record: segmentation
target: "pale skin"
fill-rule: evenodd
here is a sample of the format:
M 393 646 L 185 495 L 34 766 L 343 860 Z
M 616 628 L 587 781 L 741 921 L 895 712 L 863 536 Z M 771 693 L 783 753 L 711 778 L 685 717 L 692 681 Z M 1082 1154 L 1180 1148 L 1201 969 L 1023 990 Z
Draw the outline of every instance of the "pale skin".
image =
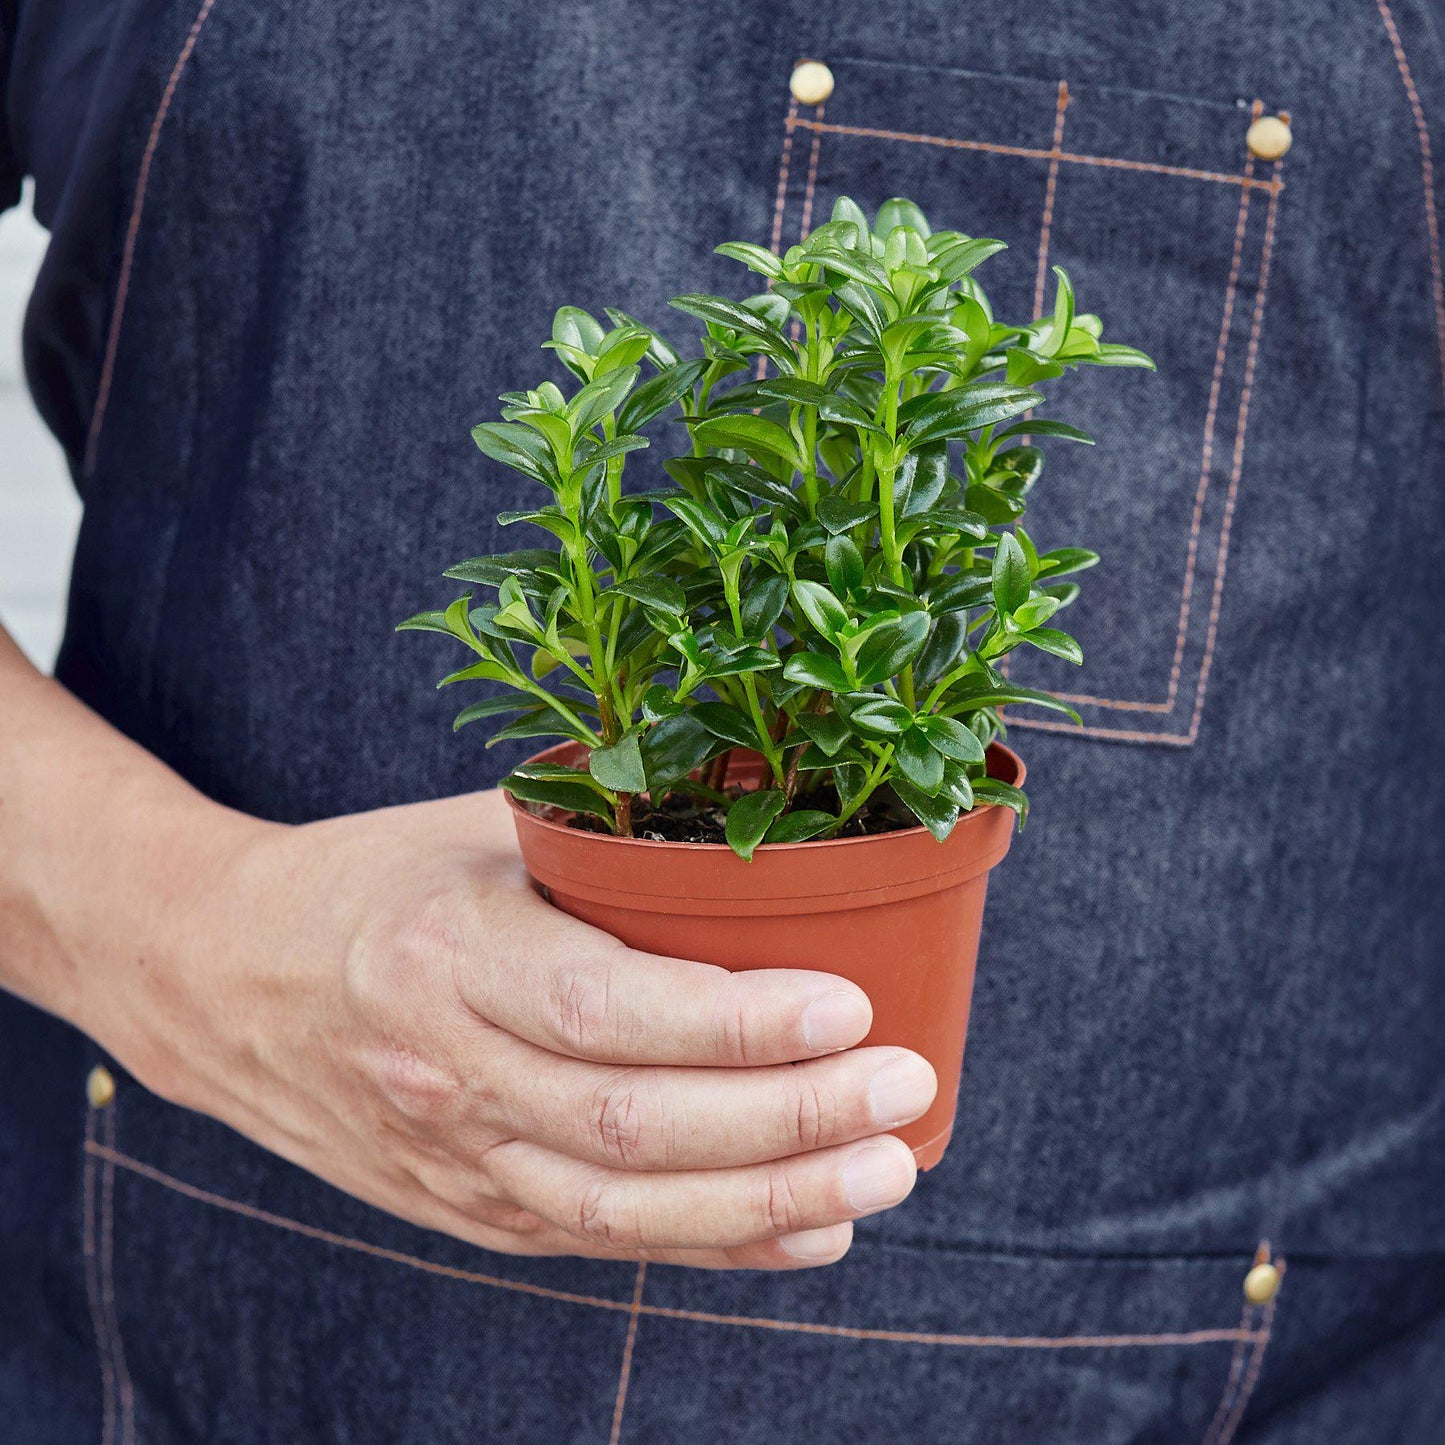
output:
M 290 827 L 261 821 L 212 803 L 33 668 L 0 628 L 0 985 L 77 1025 L 160 1097 L 211 1116 L 343 1190 L 410 1221 L 503 1253 L 650 1260 L 716 1268 L 792 1269 L 832 1263 L 849 1250 L 854 1219 L 901 1203 L 916 1180 L 911 1151 L 888 1132 L 924 1113 L 937 1087 L 930 1065 L 903 1048 L 857 1048 L 872 1019 L 867 997 L 843 979 L 806 968 L 739 973 L 637 952 L 550 907 L 527 885 L 504 801 L 495 791 Z

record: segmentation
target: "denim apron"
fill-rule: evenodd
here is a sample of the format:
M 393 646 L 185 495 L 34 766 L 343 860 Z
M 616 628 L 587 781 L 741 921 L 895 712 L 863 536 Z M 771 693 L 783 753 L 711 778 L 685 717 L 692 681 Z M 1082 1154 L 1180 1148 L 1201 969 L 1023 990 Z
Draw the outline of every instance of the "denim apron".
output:
M 1116 336 L 1151 352 L 1159 375 L 1071 379 L 1069 413 L 1102 443 L 1056 456 L 1034 530 L 1105 554 L 1073 616 L 1087 668 L 1019 663 L 1020 679 L 1072 695 L 1083 726 L 1017 717 L 1035 808 L 991 894 L 956 1135 L 946 1160 L 830 1270 L 774 1276 L 495 1256 L 383 1215 L 116 1073 L 115 1098 L 87 1105 L 93 1045 L 12 1000 L 0 1006 L 0 1437 L 19 1445 L 323 1442 L 937 1442 L 941 1445 L 1427 1445 L 1445 1438 L 1445 937 L 1441 584 L 1445 313 L 1435 160 L 1445 142 L 1443 54 L 1422 0 L 1166 5 L 1150 0 L 689 3 L 647 0 L 259 4 L 259 0 L 132 0 L 108 20 L 141 56 L 117 133 L 100 255 L 57 241 L 31 313 L 30 360 L 86 500 L 60 676 L 79 696 L 217 800 L 291 822 L 489 786 L 509 760 L 453 734 L 432 687 L 444 650 L 390 627 L 435 597 L 455 558 L 518 544 L 493 519 L 522 500 L 467 439 L 499 393 L 547 375 L 543 339 L 555 304 L 616 305 L 687 336 L 666 298 L 743 282 L 710 248 L 726 237 L 786 247 L 848 193 L 868 205 L 903 193 L 946 224 L 1007 239 L 987 278 L 1000 313 L 1025 315 L 1057 262 Z M 816 106 L 791 99 L 788 75 L 801 56 L 827 61 L 835 89 Z M 1283 113 L 1293 130 L 1287 155 L 1257 157 L 1245 142 L 1254 115 Z M 1260 1260 L 1282 1272 L 1273 1298 L 1246 1299 L 1241 1282 Z

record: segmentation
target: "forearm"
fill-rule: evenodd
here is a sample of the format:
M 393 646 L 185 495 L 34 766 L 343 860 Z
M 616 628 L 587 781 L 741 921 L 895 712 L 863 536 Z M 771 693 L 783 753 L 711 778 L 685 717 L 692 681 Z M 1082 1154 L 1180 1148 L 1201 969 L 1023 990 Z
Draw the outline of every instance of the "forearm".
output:
M 0 628 L 0 985 L 95 1034 L 123 991 L 139 981 L 166 933 L 167 911 L 179 908 L 247 821 L 216 806 L 33 667 Z

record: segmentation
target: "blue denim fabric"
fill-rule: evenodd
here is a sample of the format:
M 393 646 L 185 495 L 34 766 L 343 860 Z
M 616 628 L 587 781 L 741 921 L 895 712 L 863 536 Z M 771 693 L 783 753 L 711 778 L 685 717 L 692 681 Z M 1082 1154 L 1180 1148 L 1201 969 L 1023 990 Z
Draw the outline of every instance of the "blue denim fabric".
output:
M 1147 0 L 732 4 L 622 3 L 287 6 L 213 0 L 160 128 L 115 334 L 132 184 L 200 0 L 117 4 L 112 46 L 146 40 L 112 125 L 121 197 L 66 192 L 31 320 L 29 366 L 87 500 L 60 676 L 81 697 L 221 802 L 297 821 L 488 785 L 510 761 L 452 733 L 432 687 L 443 649 L 389 630 L 442 593 L 428 581 L 459 556 L 508 544 L 493 517 L 521 498 L 466 437 L 500 392 L 546 374 L 540 341 L 560 300 L 666 322 L 673 293 L 742 285 L 717 239 L 793 240 L 844 191 L 869 204 L 903 192 L 946 223 L 1011 241 L 987 274 L 1005 315 L 1032 305 L 1043 240 L 1118 336 L 1155 354 L 1159 376 L 1069 383 L 1098 448 L 1057 451 L 1037 532 L 1106 552 L 1076 612 L 1085 672 L 1031 663 L 1026 678 L 1084 693 L 1082 736 L 1017 719 L 1036 811 L 991 892 L 957 1127 L 950 1153 L 903 1208 L 861 1225 L 853 1254 L 832 1270 L 777 1278 L 494 1257 L 376 1213 L 121 1077 L 112 1108 L 85 1111 L 90 1044 L 13 1001 L 0 1002 L 0 1433 L 21 1443 L 780 1441 L 1434 1445 L 1445 1420 L 1445 1003 L 1441 471 L 1445 336 L 1423 147 L 1445 150 L 1442 50 L 1422 0 L 1163 5 Z M 1295 144 L 1278 167 L 1246 156 L 1253 101 L 1292 114 Z M 789 106 L 787 75 L 799 55 L 825 58 L 838 82 L 824 110 Z M 1274 1306 L 1246 1307 L 1240 1285 L 1262 1239 L 1288 1266 Z M 78 241 L 99 218 L 103 255 Z

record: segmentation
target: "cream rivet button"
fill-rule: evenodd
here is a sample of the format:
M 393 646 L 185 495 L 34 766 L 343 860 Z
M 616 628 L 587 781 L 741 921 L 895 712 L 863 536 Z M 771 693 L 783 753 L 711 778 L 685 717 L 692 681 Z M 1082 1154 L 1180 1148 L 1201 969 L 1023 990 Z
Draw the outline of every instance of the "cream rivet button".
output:
M 100 1109 L 105 1107 L 113 1101 L 116 1091 L 115 1080 L 109 1070 L 103 1065 L 96 1065 L 88 1074 L 86 1082 L 86 1091 L 88 1100 L 92 1108 Z
M 805 105 L 819 105 L 830 97 L 834 88 L 834 77 L 829 67 L 820 61 L 802 61 L 793 70 L 790 81 L 791 92 L 798 102 Z
M 1280 1271 L 1275 1265 L 1266 1262 L 1255 1265 L 1245 1277 L 1243 1288 L 1246 1299 L 1251 1303 L 1257 1305 L 1268 1304 L 1276 1295 L 1280 1285 L 1281 1277 Z
M 1251 153 L 1260 160 L 1272 161 L 1281 158 L 1289 149 L 1292 143 L 1292 134 L 1289 124 L 1280 116 L 1262 116 L 1251 124 L 1246 135 L 1246 142 Z

